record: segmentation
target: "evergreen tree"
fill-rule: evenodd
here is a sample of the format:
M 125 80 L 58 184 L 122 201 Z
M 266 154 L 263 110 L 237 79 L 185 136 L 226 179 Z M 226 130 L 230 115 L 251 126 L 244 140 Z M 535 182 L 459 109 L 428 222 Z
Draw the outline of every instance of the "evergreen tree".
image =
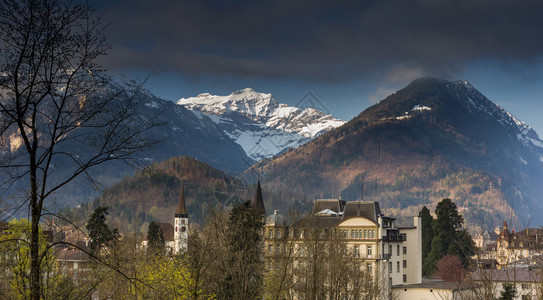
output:
M 470 262 L 470 258 L 475 252 L 475 247 L 474 243 L 466 229 L 463 228 L 464 221 L 463 217 L 459 214 L 455 203 L 448 199 L 443 199 L 436 207 L 436 211 L 437 218 L 433 223 L 434 238 L 433 238 L 430 251 L 424 263 L 423 269 L 429 274 L 434 273 L 436 266 L 436 262 L 446 254 L 458 256 L 465 268 Z
M 514 284 L 504 283 L 503 285 L 503 289 L 501 293 L 500 300 L 511 300 L 516 299 L 517 292 Z
M 263 263 L 263 247 L 261 235 L 263 228 L 263 214 L 252 206 L 250 201 L 238 204 L 232 209 L 228 223 L 226 238 L 227 256 L 223 265 L 224 276 L 219 299 L 257 299 L 261 297 L 262 292 L 264 264 Z
M 100 248 L 104 246 L 114 242 L 118 240 L 120 236 L 117 229 L 110 230 L 106 222 L 106 218 L 108 214 L 108 207 L 99 206 L 91 215 L 87 223 L 86 228 L 89 234 L 91 251 L 96 254 L 100 254 L 99 253 Z
M 430 252 L 434 235 L 432 224 L 434 220 L 430 213 L 430 211 L 425 205 L 419 213 L 419 217 L 421 217 L 422 237 L 422 251 L 423 267 L 422 271 L 424 276 L 430 276 L 431 272 L 424 267 L 427 264 L 424 264 Z
M 164 253 L 165 249 L 165 241 L 161 227 L 156 223 L 152 222 L 149 224 L 147 237 L 149 250 L 156 254 L 163 253 Z

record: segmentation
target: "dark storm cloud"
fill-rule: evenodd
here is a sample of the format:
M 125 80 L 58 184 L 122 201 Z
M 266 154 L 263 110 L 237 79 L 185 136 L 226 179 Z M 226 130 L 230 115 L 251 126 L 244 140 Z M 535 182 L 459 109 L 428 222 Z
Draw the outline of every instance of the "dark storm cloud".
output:
M 107 58 L 107 65 L 114 67 L 137 67 L 152 70 L 164 70 L 177 71 L 193 75 L 226 74 L 236 76 L 255 76 L 267 78 L 292 77 L 314 79 L 334 79 L 393 74 L 400 77 L 402 72 L 441 75 L 451 74 L 461 69 L 465 63 L 481 60 L 528 62 L 543 55 L 543 40 L 542 1 L 468 0 L 446 1 L 437 0 L 397 1 L 170 1 L 120 0 L 111 4 L 97 5 L 106 10 L 106 18 L 111 21 L 111 33 L 114 49 Z

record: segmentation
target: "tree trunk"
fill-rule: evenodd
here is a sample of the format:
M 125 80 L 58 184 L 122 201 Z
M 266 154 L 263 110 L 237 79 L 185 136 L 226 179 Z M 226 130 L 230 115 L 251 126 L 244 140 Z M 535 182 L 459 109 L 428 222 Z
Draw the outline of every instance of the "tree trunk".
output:
M 31 197 L 30 201 L 31 211 L 31 226 L 30 249 L 31 262 L 30 271 L 30 279 L 31 299 L 36 300 L 40 300 L 40 264 L 39 241 L 39 224 L 41 213 L 41 211 L 39 207 L 37 191 L 37 181 L 35 164 L 31 163 Z

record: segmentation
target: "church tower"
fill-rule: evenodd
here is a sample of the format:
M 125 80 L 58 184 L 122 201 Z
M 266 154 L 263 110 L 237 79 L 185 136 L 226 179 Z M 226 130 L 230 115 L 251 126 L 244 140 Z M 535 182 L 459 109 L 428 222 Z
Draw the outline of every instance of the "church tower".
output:
M 261 189 L 260 180 L 258 180 L 258 182 L 256 190 L 252 203 L 253 207 L 260 213 L 262 214 L 265 219 L 266 213 L 263 198 Z
M 175 214 L 174 223 L 175 223 L 174 228 L 174 243 L 175 241 L 174 250 L 174 255 L 187 250 L 188 244 L 188 214 L 186 209 L 184 193 L 184 184 L 181 189 L 180 199 L 179 200 Z

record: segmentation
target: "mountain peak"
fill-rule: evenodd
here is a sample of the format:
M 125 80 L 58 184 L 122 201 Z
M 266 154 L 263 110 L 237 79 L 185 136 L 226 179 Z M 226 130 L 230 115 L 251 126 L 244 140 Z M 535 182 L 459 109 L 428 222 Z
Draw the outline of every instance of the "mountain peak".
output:
M 251 157 L 258 160 L 263 158 L 270 157 L 288 148 L 299 146 L 314 137 L 343 124 L 344 122 L 313 108 L 302 109 L 277 102 L 275 98 L 269 93 L 260 93 L 250 88 L 246 88 L 234 92 L 226 96 L 220 96 L 203 93 L 196 97 L 182 98 L 177 103 L 185 107 L 205 114 L 222 127 L 229 136 L 238 142 Z
M 231 95 L 248 94 L 262 94 L 255 91 L 255 90 L 249 87 L 231 93 Z

